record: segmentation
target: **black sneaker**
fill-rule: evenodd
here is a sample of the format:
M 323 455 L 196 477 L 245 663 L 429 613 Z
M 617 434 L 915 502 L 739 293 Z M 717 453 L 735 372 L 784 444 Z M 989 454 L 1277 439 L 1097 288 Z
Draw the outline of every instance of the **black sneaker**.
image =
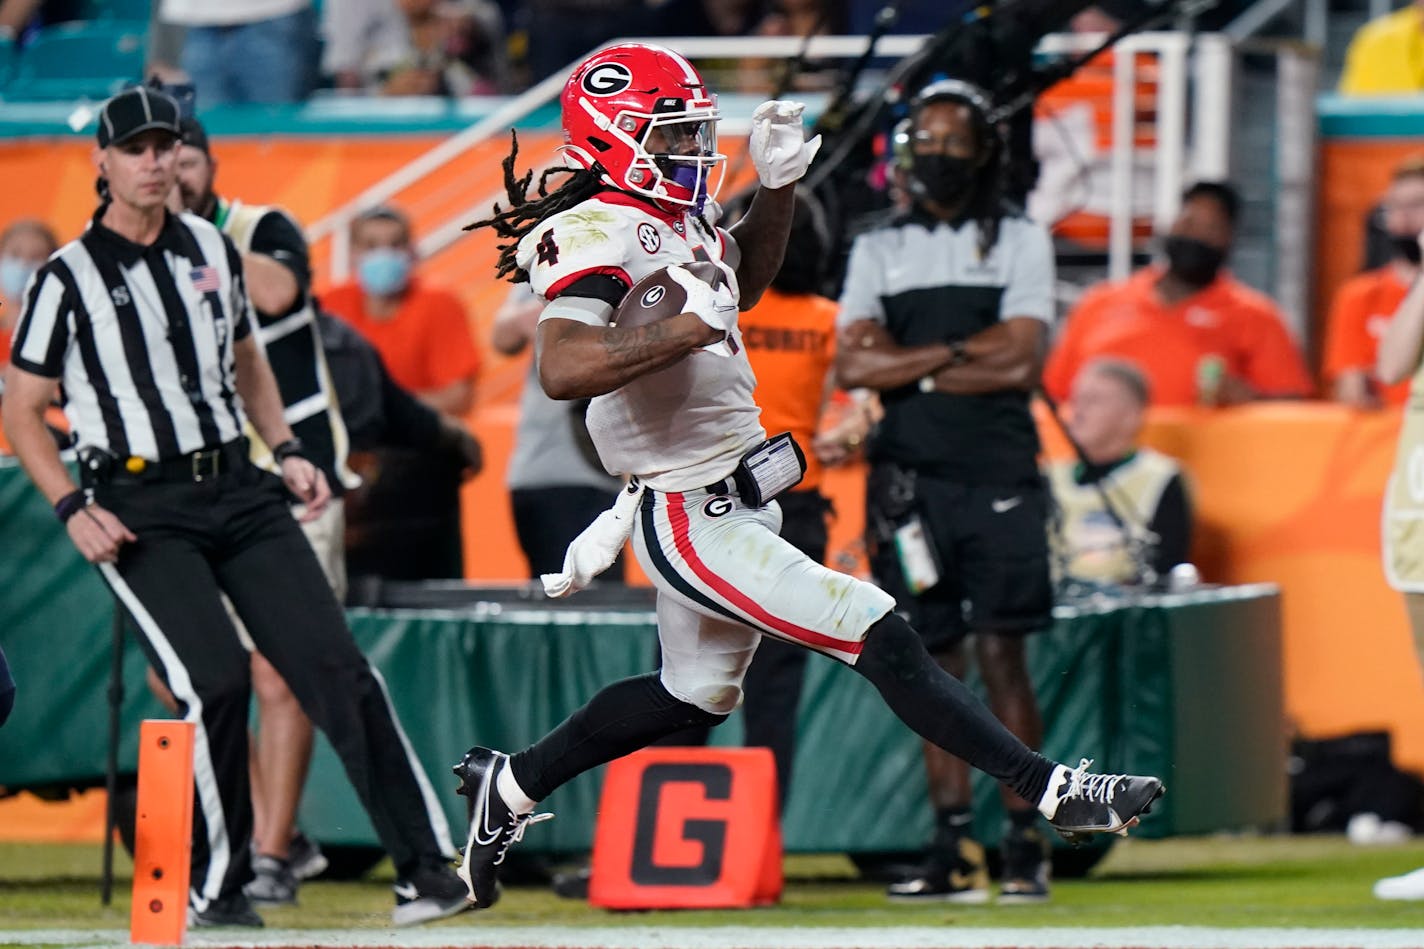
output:
M 236 927 L 260 928 L 264 926 L 262 918 L 256 913 L 247 897 L 241 891 L 231 895 L 210 900 L 204 909 L 199 910 L 190 904 L 188 908 L 188 926 L 193 928 Z
M 451 916 L 472 908 L 466 894 L 466 887 L 449 866 L 442 864 L 420 867 L 397 880 L 393 888 L 397 902 L 392 913 L 393 924 L 397 926 L 411 926 Z
M 273 856 L 262 854 L 254 857 L 251 862 L 254 878 L 242 889 L 250 901 L 259 905 L 292 905 L 296 903 L 298 882 L 291 869 L 290 862 Z
M 1002 870 L 999 902 L 1005 904 L 1043 903 L 1049 899 L 1050 864 L 1048 842 L 1038 828 L 1011 828 L 1001 842 Z
M 887 889 L 887 898 L 894 902 L 910 903 L 929 902 L 947 902 L 963 904 L 983 904 L 989 901 L 989 881 L 983 846 L 968 836 L 958 836 L 949 842 L 950 850 L 938 850 L 919 872 L 904 880 L 891 884 Z
M 1056 766 L 1038 809 L 1067 841 L 1077 843 L 1095 833 L 1114 833 L 1124 836 L 1166 791 L 1160 779 L 1148 776 L 1097 774 L 1087 772 L 1092 760 L 1084 757 L 1075 771 L 1063 765 Z
M 298 882 L 309 880 L 323 873 L 329 865 L 328 859 L 316 843 L 308 838 L 301 831 L 297 831 L 292 838 L 289 847 L 289 863 L 292 874 Z
M 496 788 L 496 776 L 509 760 L 507 754 L 476 746 L 452 770 L 462 780 L 457 792 L 468 798 L 469 830 L 462 861 L 457 873 L 467 886 L 469 900 L 479 909 L 489 908 L 499 899 L 499 890 L 496 869 L 503 861 L 511 845 L 521 839 L 528 824 L 552 818 L 552 814 L 517 815 L 508 806 Z
M 585 864 L 575 868 L 555 873 L 551 882 L 553 892 L 558 896 L 565 899 L 588 900 L 591 882 L 591 865 Z

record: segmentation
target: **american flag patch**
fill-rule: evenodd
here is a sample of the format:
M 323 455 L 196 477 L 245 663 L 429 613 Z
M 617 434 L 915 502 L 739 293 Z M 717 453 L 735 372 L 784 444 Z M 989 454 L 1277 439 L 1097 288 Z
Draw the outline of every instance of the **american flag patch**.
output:
M 220 277 L 216 268 L 210 265 L 205 265 L 193 269 L 190 273 L 190 279 L 195 289 L 204 293 L 217 291 L 220 286 Z

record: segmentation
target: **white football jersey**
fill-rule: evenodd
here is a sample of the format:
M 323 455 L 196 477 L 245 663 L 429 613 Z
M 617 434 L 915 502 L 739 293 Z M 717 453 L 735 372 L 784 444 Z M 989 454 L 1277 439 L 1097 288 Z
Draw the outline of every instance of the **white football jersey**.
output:
M 603 464 L 611 474 L 635 475 L 658 491 L 678 491 L 705 486 L 730 474 L 743 454 L 766 438 L 753 397 L 755 378 L 736 330 L 730 336 L 731 357 L 698 350 L 667 368 L 639 377 L 613 392 L 592 399 L 587 415 L 588 429 Z M 668 265 L 702 260 L 735 262 L 736 246 L 729 234 L 688 214 L 662 214 L 646 202 L 617 191 L 607 191 L 539 223 L 519 244 L 516 262 L 530 274 L 531 287 L 548 301 L 582 277 L 607 273 L 631 284 Z M 590 313 L 584 322 L 604 326 Z M 570 318 L 566 309 L 559 318 Z

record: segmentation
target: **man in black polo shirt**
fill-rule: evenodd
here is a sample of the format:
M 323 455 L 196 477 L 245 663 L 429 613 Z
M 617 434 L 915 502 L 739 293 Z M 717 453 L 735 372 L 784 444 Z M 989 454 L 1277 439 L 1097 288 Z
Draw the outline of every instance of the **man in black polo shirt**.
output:
M 897 601 L 943 667 L 957 677 L 965 672 L 965 640 L 971 633 L 991 709 L 1031 749 L 1041 742 L 1042 725 L 1024 658 L 1024 635 L 1050 625 L 1052 601 L 1046 528 L 1049 502 L 1035 461 L 1039 445 L 1028 401 L 1038 380 L 1053 310 L 1054 263 L 1049 237 L 1042 228 L 1007 210 L 1001 197 L 999 135 L 988 121 L 989 103 L 975 86 L 947 79 L 923 90 L 896 136 L 896 160 L 913 196 L 913 209 L 888 225 L 861 235 L 852 246 L 841 304 L 837 372 L 843 387 L 879 390 L 886 413 L 868 447 L 867 523 L 875 578 Z M 969 766 L 928 744 L 924 749 L 936 827 L 929 860 L 921 873 L 889 888 L 893 899 L 983 902 L 990 897 L 982 848 L 972 839 Z M 1003 902 L 1032 902 L 1048 898 L 1046 848 L 1033 805 L 1005 789 L 1003 797 L 1010 821 L 1004 839 Z
M 248 661 L 221 601 L 225 592 L 258 648 L 292 688 L 305 711 L 329 737 L 399 874 L 394 923 L 410 925 L 465 909 L 464 888 L 445 861 L 450 849 L 429 817 L 430 783 L 405 754 L 397 719 L 368 663 L 356 648 L 314 555 L 286 506 L 287 491 L 318 515 L 330 498 L 330 488 L 284 420 L 282 399 L 254 334 L 240 258 L 232 243 L 207 221 L 164 209 L 175 183 L 180 111 L 174 99 L 141 86 L 115 96 L 101 109 L 95 158 L 105 199 L 84 236 L 61 249 L 32 279 L 15 335 L 3 409 L 5 431 L 31 479 L 51 503 L 79 551 L 98 567 L 139 628 L 142 644 L 197 733 L 194 758 L 196 799 L 189 914 L 197 925 L 262 925 L 241 890 L 250 877 L 246 723 L 249 699 Z M 62 384 L 84 484 L 77 489 L 43 426 L 43 411 Z M 252 466 L 242 432 L 248 418 L 277 461 L 280 477 Z

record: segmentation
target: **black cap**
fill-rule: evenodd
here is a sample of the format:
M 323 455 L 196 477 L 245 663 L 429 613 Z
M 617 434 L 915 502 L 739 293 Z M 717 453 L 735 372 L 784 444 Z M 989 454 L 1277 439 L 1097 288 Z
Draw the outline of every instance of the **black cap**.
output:
M 137 86 L 118 93 L 106 102 L 100 112 L 96 140 L 101 148 L 119 144 L 143 132 L 154 129 L 168 131 L 176 137 L 181 135 L 179 106 L 176 100 L 165 93 L 142 86 Z
M 180 123 L 182 144 L 199 149 L 206 154 L 210 154 L 209 140 L 203 125 L 194 117 L 184 117 Z

